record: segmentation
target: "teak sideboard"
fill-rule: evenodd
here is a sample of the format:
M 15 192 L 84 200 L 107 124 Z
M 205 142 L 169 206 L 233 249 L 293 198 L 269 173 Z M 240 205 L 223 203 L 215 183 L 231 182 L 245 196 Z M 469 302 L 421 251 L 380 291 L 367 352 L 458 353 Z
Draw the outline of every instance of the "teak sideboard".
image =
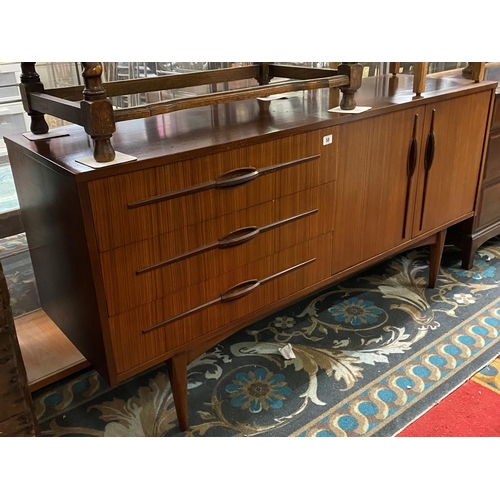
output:
M 418 98 L 412 91 L 412 76 L 383 76 L 364 79 L 355 97 L 358 105 L 372 108 L 360 114 L 332 113 L 332 90 L 322 89 L 287 94 L 289 98 L 266 103 L 250 100 L 197 108 L 118 124 L 112 139 L 114 150 L 136 157 L 136 161 L 93 169 L 76 161 L 92 154 L 93 143 L 80 126 L 71 125 L 61 128 L 68 136 L 32 141 L 21 135 L 6 139 L 41 301 L 43 309 L 112 386 L 163 361 L 167 361 L 180 428 L 187 429 L 187 365 L 206 350 L 238 330 L 288 304 L 411 247 L 431 244 L 429 286 L 435 286 L 447 228 L 474 215 L 477 187 L 481 179 L 496 82 L 475 83 L 428 77 L 425 90 Z

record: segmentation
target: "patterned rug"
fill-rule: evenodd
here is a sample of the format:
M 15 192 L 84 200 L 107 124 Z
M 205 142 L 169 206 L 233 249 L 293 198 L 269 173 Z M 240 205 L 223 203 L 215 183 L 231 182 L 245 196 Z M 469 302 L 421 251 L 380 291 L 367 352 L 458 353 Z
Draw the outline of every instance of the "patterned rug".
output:
M 24 232 L 22 234 L 10 236 L 2 239 L 0 239 L 0 259 L 3 259 L 12 255 L 16 255 L 20 253 L 28 251 L 28 247 L 26 237 Z
M 428 251 L 426 247 L 407 252 L 297 303 L 242 330 L 201 356 L 189 366 L 188 377 L 190 430 L 184 434 L 179 431 L 165 364 L 158 366 L 113 389 L 109 388 L 93 370 L 88 370 L 34 394 L 36 409 L 43 435 L 50 436 L 393 436 L 495 358 L 500 352 L 500 241 L 497 237 L 478 251 L 474 268 L 470 272 L 460 268 L 460 252 L 454 246 L 446 247 L 436 289 L 427 289 Z M 286 359 L 278 349 L 290 343 L 296 358 Z
M 12 236 L 0 240 L 0 258 L 11 297 L 11 306 L 14 317 L 20 316 L 40 308 L 40 305 L 36 283 L 28 247 L 25 234 L 21 234 Z

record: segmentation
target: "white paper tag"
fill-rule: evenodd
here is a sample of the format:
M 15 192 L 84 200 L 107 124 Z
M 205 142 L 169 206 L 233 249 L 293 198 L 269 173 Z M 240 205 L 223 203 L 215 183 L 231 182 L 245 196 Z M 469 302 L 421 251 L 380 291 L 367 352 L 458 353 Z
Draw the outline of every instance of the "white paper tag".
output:
M 43 140 L 48 139 L 59 137 L 69 136 L 69 133 L 55 130 L 54 130 L 44 134 L 34 134 L 30 132 L 23 133 L 23 137 L 24 136 L 31 141 Z
M 92 168 L 100 168 L 104 167 L 133 161 L 137 160 L 137 158 L 133 156 L 128 155 L 119 152 L 115 152 L 115 160 L 108 162 L 97 162 L 93 156 L 89 156 L 78 158 L 74 161 L 76 161 Z
M 287 99 L 288 97 L 284 94 L 277 94 L 273 95 L 265 97 L 261 97 L 257 98 L 258 100 L 265 101 L 270 101 L 282 99 Z
M 293 351 L 292 347 L 290 343 L 287 344 L 287 345 L 281 348 L 278 348 L 279 351 L 285 359 L 292 359 L 296 358 L 296 357 Z
M 342 113 L 349 114 L 356 114 L 364 112 L 372 108 L 368 107 L 358 106 L 352 110 L 343 110 L 339 105 L 338 107 L 327 110 L 330 112 Z

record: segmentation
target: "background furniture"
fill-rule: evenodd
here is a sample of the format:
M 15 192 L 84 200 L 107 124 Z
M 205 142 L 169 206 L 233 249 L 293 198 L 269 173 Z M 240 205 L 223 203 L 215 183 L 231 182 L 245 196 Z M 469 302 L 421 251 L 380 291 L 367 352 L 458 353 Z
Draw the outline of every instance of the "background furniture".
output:
M 497 88 L 492 122 L 487 147 L 487 154 L 484 175 L 479 186 L 477 206 L 474 217 L 452 228 L 447 239 L 461 248 L 462 252 L 462 268 L 471 269 L 474 264 L 475 255 L 478 248 L 488 240 L 500 234 L 500 111 L 498 103 L 500 98 L 499 88 Z M 485 70 L 485 79 L 496 82 L 500 81 L 500 63 L 487 63 Z M 462 76 L 459 72 L 451 72 L 448 77 L 461 80 Z
M 10 303 L 10 297 L 2 267 L 0 263 L 0 398 L 1 402 L 0 409 L 0 437 L 31 437 L 39 435 L 39 430 L 29 389 L 26 373 L 17 338 Z
M 289 93 L 289 98 L 265 104 L 249 99 L 119 123 L 112 139 L 115 149 L 136 157 L 137 161 L 92 169 L 76 160 L 92 153 L 92 142 L 79 126 L 61 127 L 70 136 L 30 141 L 22 135 L 6 138 L 43 309 L 95 367 L 113 385 L 166 359 L 168 364 L 180 427 L 187 429 L 187 364 L 225 337 L 280 308 L 390 256 L 416 246 L 431 245 L 429 286 L 435 285 L 447 228 L 473 216 L 495 88 L 495 83 L 473 83 L 428 77 L 420 98 L 412 95 L 413 77 L 387 75 L 365 79 L 356 96 L 358 105 L 372 107 L 368 112 L 353 115 L 327 112 L 336 105 L 328 88 Z
M 84 62 L 82 75 L 85 82 L 85 87 L 67 87 L 59 89 L 45 89 L 36 71 L 34 62 L 22 62 L 21 67 L 21 93 L 25 110 L 31 118 L 31 133 L 42 136 L 50 131 L 43 115 L 48 114 L 82 126 L 94 142 L 93 157 L 98 162 L 105 163 L 115 159 L 115 151 L 110 140 L 116 128 L 116 122 L 152 116 L 175 111 L 214 104 L 220 104 L 294 91 L 320 88 L 341 89 L 343 96 L 340 105 L 345 110 L 355 109 L 354 94 L 361 84 L 362 68 L 358 63 L 342 63 L 335 69 L 298 67 L 263 62 L 241 67 L 227 68 L 182 75 L 161 76 L 153 79 L 141 78 L 103 84 L 101 78 L 103 67 L 101 62 Z M 260 88 L 246 88 L 235 91 L 217 92 L 211 94 L 139 105 L 128 109 L 114 109 L 108 97 L 134 94 L 216 83 L 242 80 L 253 79 L 258 82 Z M 283 83 L 269 84 L 276 77 L 291 79 Z

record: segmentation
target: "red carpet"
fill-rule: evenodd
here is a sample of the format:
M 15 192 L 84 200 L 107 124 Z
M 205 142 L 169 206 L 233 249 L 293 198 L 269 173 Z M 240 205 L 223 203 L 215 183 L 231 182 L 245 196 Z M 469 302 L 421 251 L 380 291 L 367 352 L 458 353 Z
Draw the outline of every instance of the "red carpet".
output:
M 398 434 L 398 437 L 500 437 L 500 358 L 497 359 L 435 406 Z

